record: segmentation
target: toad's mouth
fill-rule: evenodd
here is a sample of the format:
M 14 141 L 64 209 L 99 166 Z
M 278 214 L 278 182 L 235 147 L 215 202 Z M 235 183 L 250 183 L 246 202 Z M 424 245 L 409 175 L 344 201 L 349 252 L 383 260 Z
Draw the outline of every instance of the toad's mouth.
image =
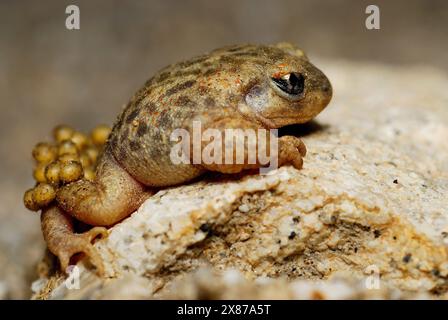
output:
M 266 118 L 262 116 L 257 114 L 256 117 L 257 119 L 263 126 L 264 127 L 268 129 L 278 129 L 288 125 L 295 124 L 297 123 L 297 119 L 287 116 L 283 116 L 271 118 Z
M 304 118 L 302 119 L 297 117 L 297 115 L 294 117 L 293 115 L 289 116 L 288 115 L 278 116 L 270 118 L 266 118 L 259 115 L 257 115 L 257 120 L 259 120 L 266 128 L 271 129 L 279 129 L 283 127 L 295 124 L 302 124 L 307 122 L 311 120 L 313 118 Z

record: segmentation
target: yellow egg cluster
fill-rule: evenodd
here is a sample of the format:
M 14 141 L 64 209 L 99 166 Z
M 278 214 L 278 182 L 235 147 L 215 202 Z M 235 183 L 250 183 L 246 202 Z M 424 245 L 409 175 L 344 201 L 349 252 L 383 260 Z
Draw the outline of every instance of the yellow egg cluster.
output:
M 36 165 L 33 172 L 33 176 L 36 181 L 36 186 L 26 191 L 24 195 L 24 204 L 29 210 L 36 211 L 48 205 L 55 199 L 57 190 L 64 185 L 78 180 L 84 178 L 92 181 L 95 177 L 95 169 L 98 156 L 107 140 L 111 130 L 109 126 L 101 125 L 92 130 L 89 136 L 75 130 L 68 126 L 62 125 L 54 128 L 53 132 L 54 142 L 50 143 L 44 142 L 37 143 L 32 152 L 33 157 L 36 161 Z

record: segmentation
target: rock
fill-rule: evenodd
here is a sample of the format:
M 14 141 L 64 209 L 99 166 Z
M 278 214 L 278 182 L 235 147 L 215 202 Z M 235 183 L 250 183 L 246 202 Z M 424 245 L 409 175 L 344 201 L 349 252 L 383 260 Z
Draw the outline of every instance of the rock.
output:
M 208 296 L 219 298 L 403 298 L 414 297 L 447 298 L 448 282 L 448 129 L 448 77 L 434 70 L 425 68 L 404 68 L 376 65 L 324 61 L 319 64 L 332 81 L 335 94 L 333 102 L 316 121 L 308 125 L 283 129 L 286 133 L 303 135 L 308 151 L 303 169 L 299 171 L 289 166 L 261 175 L 255 173 L 233 176 L 210 174 L 200 181 L 187 185 L 162 190 L 148 200 L 132 215 L 110 229 L 109 237 L 96 243 L 105 263 L 108 279 L 100 279 L 81 264 L 81 288 L 88 284 L 89 289 L 73 292 L 67 289 L 60 274 L 49 274 L 35 291 L 35 298 L 92 298 L 111 297 L 107 288 L 131 288 L 127 297 L 126 290 L 118 291 L 121 298 L 162 298 L 166 297 L 197 298 Z M 266 290 L 260 294 L 260 279 L 267 279 L 263 285 Z M 345 273 L 342 280 L 336 275 Z
M 66 286 L 59 286 L 50 294 L 53 299 L 160 299 L 185 299 L 189 300 L 198 299 L 290 299 L 312 299 L 316 300 L 329 299 L 430 299 L 431 295 L 425 292 L 405 292 L 387 285 L 383 285 L 373 290 L 369 286 L 364 279 L 357 278 L 347 273 L 339 273 L 325 280 L 308 280 L 300 279 L 290 280 L 285 277 L 276 278 L 260 277 L 253 281 L 247 279 L 239 271 L 232 269 L 218 272 L 209 268 L 200 268 L 200 269 L 175 278 L 162 288 L 156 284 L 157 280 L 133 274 L 127 274 L 113 280 L 104 281 L 85 270 L 80 279 L 85 284 L 78 290 L 66 290 Z
M 227 270 L 218 275 L 207 269 L 201 269 L 192 274 L 171 283 L 166 288 L 155 296 L 160 299 L 237 299 L 241 300 L 252 299 L 312 299 L 316 300 L 329 299 L 430 299 L 429 295 L 421 292 L 417 293 L 403 292 L 397 289 L 384 286 L 374 290 L 369 289 L 365 282 L 350 275 L 341 273 L 324 280 L 289 280 L 283 277 L 279 278 L 259 278 L 254 281 L 249 281 L 237 271 L 233 269 Z

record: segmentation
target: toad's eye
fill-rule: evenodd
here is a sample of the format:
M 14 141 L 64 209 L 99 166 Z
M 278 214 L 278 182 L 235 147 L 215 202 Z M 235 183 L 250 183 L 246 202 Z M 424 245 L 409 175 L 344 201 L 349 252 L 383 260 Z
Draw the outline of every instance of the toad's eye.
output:
M 300 98 L 304 90 L 305 80 L 302 74 L 293 72 L 285 75 L 280 78 L 271 78 L 274 87 L 279 89 L 281 95 L 291 100 L 296 100 Z

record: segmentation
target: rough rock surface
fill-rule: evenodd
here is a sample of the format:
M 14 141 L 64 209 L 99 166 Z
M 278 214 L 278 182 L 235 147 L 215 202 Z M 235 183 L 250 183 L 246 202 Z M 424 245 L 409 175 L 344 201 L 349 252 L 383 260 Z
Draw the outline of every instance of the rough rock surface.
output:
M 61 275 L 52 271 L 41 272 L 41 278 L 33 284 L 34 298 L 196 298 L 212 296 L 218 298 L 397 298 L 418 297 L 447 298 L 448 283 L 448 105 L 447 76 L 432 69 L 422 68 L 402 68 L 378 65 L 339 63 L 316 63 L 327 73 L 334 86 L 334 100 L 315 122 L 305 126 L 285 128 L 284 132 L 303 136 L 308 152 L 302 171 L 286 166 L 265 175 L 254 173 L 230 177 L 212 174 L 192 184 L 162 190 L 143 204 L 137 212 L 112 228 L 108 238 L 96 243 L 105 262 L 109 279 L 100 279 L 81 265 L 81 290 L 67 290 Z M 366 281 L 377 276 L 381 288 L 371 290 Z M 206 266 L 212 271 L 196 271 Z M 266 289 L 260 294 L 259 285 Z M 344 278 L 337 278 L 342 271 Z

